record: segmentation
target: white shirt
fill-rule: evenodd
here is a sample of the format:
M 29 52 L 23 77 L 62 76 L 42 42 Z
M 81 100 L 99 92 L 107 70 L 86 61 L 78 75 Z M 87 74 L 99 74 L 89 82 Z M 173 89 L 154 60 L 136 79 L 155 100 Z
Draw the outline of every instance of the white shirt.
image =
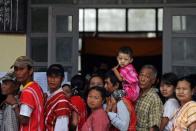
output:
M 168 124 L 165 126 L 164 131 L 170 131 L 172 128 L 172 120 L 175 113 L 179 107 L 179 105 L 178 101 L 174 98 L 169 98 L 171 99 L 168 99 L 164 105 L 164 108 L 163 117 L 167 117 L 169 120 Z
M 33 110 L 31 107 L 25 104 L 21 104 L 20 109 L 20 115 L 21 115 L 25 116 L 30 117 Z
M 69 119 L 67 116 L 60 116 L 62 117 L 58 117 L 56 121 L 54 131 L 68 131 L 68 127 Z
M 121 101 L 117 102 L 117 113 L 113 112 L 108 112 L 109 119 L 111 120 L 111 124 L 115 126 L 115 127 L 121 131 L 127 131 L 129 126 L 130 120 L 130 114 L 126 106 L 123 101 L 124 100 L 119 100 Z

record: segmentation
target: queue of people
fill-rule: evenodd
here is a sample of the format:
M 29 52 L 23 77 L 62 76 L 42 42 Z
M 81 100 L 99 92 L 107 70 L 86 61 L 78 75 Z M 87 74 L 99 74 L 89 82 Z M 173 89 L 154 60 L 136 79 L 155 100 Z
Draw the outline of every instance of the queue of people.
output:
M 48 88 L 48 92 L 44 92 L 37 82 L 33 81 L 33 61 L 26 56 L 21 56 L 17 58 L 13 65 L 13 71 L 9 72 L 1 78 L 1 98 L 2 98 L 0 107 L 2 112 L 2 120 L 0 123 L 0 130 L 3 131 L 196 131 L 196 103 L 193 99 L 195 94 L 196 82 L 196 78 L 192 75 L 179 78 L 173 72 L 163 74 L 160 80 L 160 92 L 162 97 L 160 97 L 155 86 L 155 82 L 157 78 L 158 73 L 156 69 L 153 65 L 144 65 L 138 73 L 136 71 L 131 63 L 133 60 L 133 52 L 125 46 L 119 50 L 117 58 L 119 64 L 104 74 L 104 76 L 97 74 L 92 75 L 90 79 L 86 80 L 83 76 L 79 75 L 73 76 L 70 82 L 62 85 L 64 78 L 64 69 L 62 65 L 58 64 L 53 64 L 48 67 L 46 73 Z

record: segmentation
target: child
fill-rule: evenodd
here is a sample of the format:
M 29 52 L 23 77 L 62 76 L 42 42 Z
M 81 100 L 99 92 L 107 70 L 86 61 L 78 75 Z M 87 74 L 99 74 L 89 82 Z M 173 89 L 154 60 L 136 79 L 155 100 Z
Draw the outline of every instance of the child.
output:
M 164 105 L 164 110 L 162 120 L 161 119 L 160 131 L 170 131 L 172 128 L 172 119 L 175 113 L 179 107 L 179 104 L 176 98 L 175 97 L 175 89 L 177 82 L 177 76 L 173 73 L 166 73 L 165 75 L 164 73 L 161 79 L 161 83 L 160 88 L 161 93 L 166 100 L 165 104 Z
M 123 47 L 119 49 L 117 58 L 118 64 L 118 65 L 113 68 L 113 70 L 116 76 L 122 83 L 123 89 L 125 92 L 126 98 L 127 98 L 133 102 L 135 102 L 137 99 L 139 95 L 138 75 L 134 67 L 131 63 L 133 62 L 133 52 L 131 48 L 127 47 Z
M 76 127 L 78 130 L 79 131 L 81 131 L 82 126 L 86 120 L 87 118 L 87 114 L 86 105 L 84 101 L 80 95 L 80 89 L 82 89 L 84 84 L 83 84 L 84 82 L 81 76 L 79 75 L 74 75 L 76 76 L 72 77 L 71 81 L 71 85 L 67 84 L 64 84 L 62 87 L 67 97 L 75 107 L 78 111 L 78 113 L 72 112 L 72 121 L 70 126 L 70 130 L 74 130 L 75 131 Z
M 103 103 L 105 99 L 105 95 L 106 91 L 104 87 L 95 86 L 95 87 L 90 88 L 88 94 L 87 99 L 87 103 L 90 108 L 92 113 L 90 115 L 87 120 L 84 124 L 82 128 L 82 131 L 109 131 L 109 121 L 108 117 L 106 113 L 103 109 Z
M 18 82 L 16 82 L 15 78 L 13 74 L 14 73 L 8 73 L 3 77 L 1 78 L 2 82 L 2 84 L 1 91 L 2 89 L 2 94 L 7 96 L 7 99 L 4 100 L 3 105 L 3 113 L 2 126 L 0 130 L 3 131 L 18 131 L 19 126 L 18 125 L 18 121 L 16 113 L 14 109 L 14 106 L 19 106 L 17 105 L 12 105 L 8 104 L 6 100 L 12 95 L 15 97 L 17 97 L 17 93 L 19 88 L 19 86 Z

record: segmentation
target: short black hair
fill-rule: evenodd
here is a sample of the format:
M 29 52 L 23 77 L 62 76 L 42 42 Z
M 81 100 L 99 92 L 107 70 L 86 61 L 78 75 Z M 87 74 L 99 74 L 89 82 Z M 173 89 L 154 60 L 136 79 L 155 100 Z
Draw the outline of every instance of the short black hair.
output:
M 108 79 L 109 78 L 111 83 L 114 85 L 115 85 L 119 84 L 119 88 L 121 88 L 121 83 L 116 76 L 112 70 L 108 70 L 110 71 L 106 72 L 105 77 L 105 79 Z
M 72 88 L 76 88 L 78 90 L 84 90 L 86 82 L 85 84 L 86 81 L 85 78 L 81 75 L 78 74 L 74 76 L 71 78 L 71 86 Z
M 62 65 L 60 64 L 52 64 L 52 66 L 51 64 L 47 70 L 47 73 L 46 71 L 47 76 L 49 76 L 54 74 L 59 76 L 64 77 L 64 69 Z
M 167 73 L 163 74 L 161 78 L 161 82 L 164 84 L 176 86 L 177 84 L 177 82 L 178 78 L 176 74 L 172 72 Z
M 195 89 L 196 87 L 196 74 L 191 74 L 187 76 L 193 81 L 193 82 Z
M 126 46 L 123 46 L 125 47 L 121 47 L 118 51 L 118 55 L 120 53 L 128 54 L 131 59 L 133 56 L 133 51 L 130 47 Z

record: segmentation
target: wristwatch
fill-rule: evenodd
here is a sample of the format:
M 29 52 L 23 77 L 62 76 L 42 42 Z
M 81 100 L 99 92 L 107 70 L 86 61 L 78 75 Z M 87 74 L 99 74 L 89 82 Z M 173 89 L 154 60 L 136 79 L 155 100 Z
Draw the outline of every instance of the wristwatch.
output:
M 10 107 L 13 109 L 14 109 L 20 104 L 17 103 L 15 104 L 14 104 Z

